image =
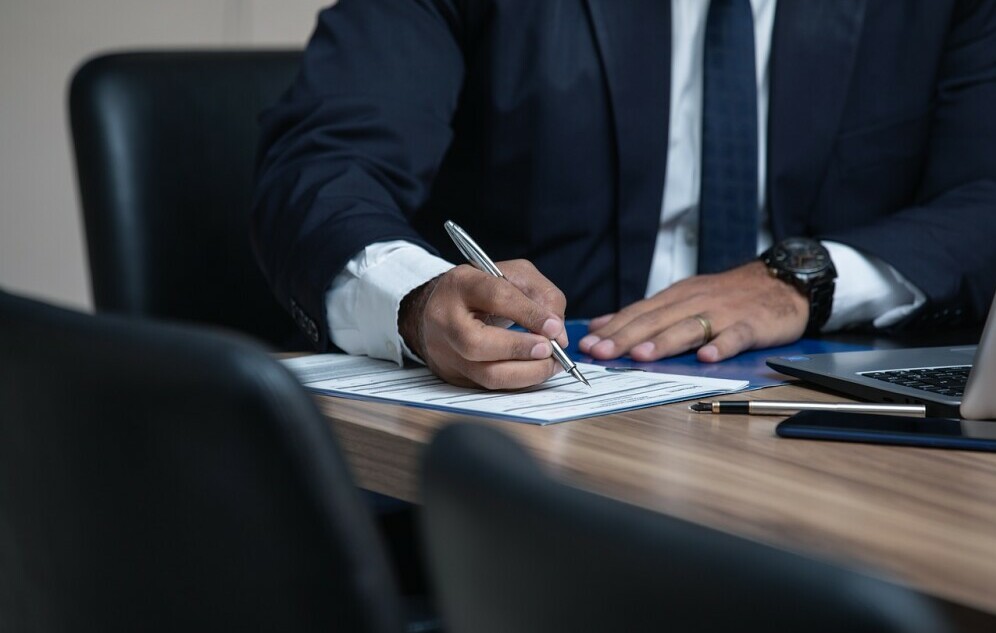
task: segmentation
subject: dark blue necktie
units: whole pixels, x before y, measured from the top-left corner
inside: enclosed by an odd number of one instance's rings
[[[711,0],[708,12],[704,52],[702,155],[698,264],[699,274],[720,272],[750,261],[756,254],[758,226],[758,147],[754,30],[750,0]]]

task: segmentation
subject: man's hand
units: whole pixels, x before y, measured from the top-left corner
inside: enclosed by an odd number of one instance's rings
[[[566,346],[567,338],[563,323],[566,300],[562,292],[525,260],[512,260],[497,264],[507,279],[496,278],[468,265],[459,266],[415,289],[402,302],[399,318],[399,329],[407,345],[442,379],[459,386],[479,386],[490,389],[513,389],[531,386],[542,382],[563,368],[551,356],[550,338]],[[491,324],[495,319],[510,319],[530,332],[511,331]]]
[[[647,299],[633,303],[617,313],[603,316],[591,321],[589,334],[578,343],[581,351],[597,359],[612,359],[627,354],[636,361],[652,361],[698,348],[698,359],[705,362],[715,362],[729,358],[745,350],[789,343],[801,337],[808,321],[809,301],[797,289],[771,276],[762,262],[753,262],[723,273],[697,276],[679,282]],[[706,328],[696,314],[711,324],[712,338],[705,341]]]

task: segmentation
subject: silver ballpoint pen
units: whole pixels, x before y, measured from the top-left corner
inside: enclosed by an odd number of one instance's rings
[[[471,237],[460,227],[452,221],[445,221],[444,227],[452,240],[463,255],[470,263],[484,272],[505,280],[506,278],[491,259]],[[590,387],[590,383],[581,373],[575,364],[556,341],[551,339],[552,354],[569,374],[579,381]]]

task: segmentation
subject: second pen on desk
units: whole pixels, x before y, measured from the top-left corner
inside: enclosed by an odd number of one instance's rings
[[[693,411],[704,413],[761,415],[789,415],[804,411],[823,411],[843,413],[861,413],[924,417],[926,413],[925,405],[869,403],[844,403],[752,400],[754,401],[718,401],[693,403],[689,408]]]
[[[454,243],[466,259],[472,264],[484,272],[500,278],[506,279],[496,265],[477,243],[460,227],[452,221],[446,221],[443,226]],[[552,354],[569,374],[579,381],[590,387],[590,383],[581,373],[575,364],[556,341],[551,339]]]

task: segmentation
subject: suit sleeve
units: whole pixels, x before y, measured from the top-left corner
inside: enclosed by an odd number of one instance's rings
[[[828,240],[840,242],[876,256],[894,266],[896,270],[926,295],[927,304],[906,323],[920,326],[982,321],[996,289],[996,115],[996,2],[966,2],[951,24],[937,82],[929,148],[916,205],[875,224],[820,236]]]
[[[429,187],[452,138],[451,121],[462,85],[464,69],[459,14],[452,0],[342,0],[319,14],[318,25],[306,49],[298,78],[279,103],[261,116],[261,133],[251,236],[259,261],[277,296],[320,350],[329,346],[324,297],[333,279],[351,258],[372,243],[403,239],[435,252],[412,227],[408,218],[428,199]]]

